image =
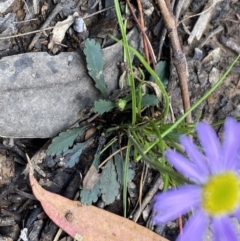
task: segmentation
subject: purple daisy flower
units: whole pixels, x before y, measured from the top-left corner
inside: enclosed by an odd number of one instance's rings
[[[188,159],[176,151],[170,150],[166,151],[166,157],[175,169],[195,183],[193,184],[187,184],[177,188],[156,195],[153,206],[153,210],[155,213],[153,220],[155,224],[162,224],[175,219],[193,210],[193,214],[184,227],[183,232],[178,236],[177,241],[186,241],[190,240],[199,241],[203,240],[209,223],[213,234],[214,241],[238,241],[237,235],[230,217],[235,217],[240,221],[240,123],[230,117],[226,119],[224,126],[224,140],[222,146],[212,127],[206,123],[202,122],[198,124],[196,129],[204,154],[195,146],[189,138],[185,136],[181,137],[180,142],[185,149]]]

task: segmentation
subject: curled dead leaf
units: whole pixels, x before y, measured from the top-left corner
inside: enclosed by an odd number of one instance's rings
[[[154,91],[159,101],[163,100],[162,99],[162,95],[161,91],[159,87],[156,83],[148,81],[144,81],[144,85],[142,86],[146,85],[152,88]]]
[[[48,48],[53,51],[54,53],[58,50],[54,51],[54,44],[58,44],[61,43],[64,38],[65,34],[69,27],[73,24],[75,19],[77,16],[76,12],[75,14],[68,16],[68,18],[67,19],[63,21],[59,21],[54,28],[52,32],[53,35],[51,40],[49,44],[48,43]]]

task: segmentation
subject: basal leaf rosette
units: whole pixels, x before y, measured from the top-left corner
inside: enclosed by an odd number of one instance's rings
[[[172,150],[166,151],[166,157],[175,169],[191,180],[194,184],[188,184],[181,186],[176,189],[172,189],[157,195],[154,200],[153,209],[155,215],[152,219],[156,225],[170,221],[193,210],[193,214],[184,227],[183,231],[178,237],[177,241],[187,241],[189,240],[200,241],[204,240],[205,233],[209,224],[213,233],[213,237],[214,241],[235,241],[239,240],[231,218],[235,217],[240,221],[240,176],[239,172],[240,166],[240,124],[235,119],[228,117],[225,122],[224,127],[224,136],[223,143],[220,142],[215,132],[211,126],[204,122],[200,122],[197,126],[196,131],[202,147],[203,153],[198,149],[189,138],[185,136],[181,137],[180,142],[184,148],[188,158],[179,153]]]

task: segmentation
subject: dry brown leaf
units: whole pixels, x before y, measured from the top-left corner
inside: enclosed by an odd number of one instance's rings
[[[57,23],[52,32],[53,35],[51,40],[49,44],[48,43],[48,48],[53,51],[54,47],[54,44],[60,44],[64,38],[65,36],[65,34],[68,29],[73,23],[77,15],[73,14],[75,15],[70,15],[66,20],[57,22]]]
[[[159,101],[163,100],[162,99],[162,93],[159,87],[156,83],[148,81],[144,81],[144,85],[142,86],[146,85],[150,86],[154,91]]]
[[[36,197],[41,203],[44,210],[54,223],[64,230],[67,233],[79,241],[129,241],[137,241],[141,240],[148,241],[170,241],[147,229],[127,219],[111,213],[93,206],[86,206],[77,201],[73,201],[61,196],[45,190],[38,184],[31,171],[29,177],[33,192]]]
[[[91,166],[83,180],[83,189],[92,190],[96,183],[100,180],[101,176],[98,171],[94,165],[91,165]]]

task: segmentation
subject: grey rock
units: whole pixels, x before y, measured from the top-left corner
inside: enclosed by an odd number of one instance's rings
[[[101,98],[100,92],[95,88],[94,83],[87,73],[85,57],[76,53],[62,53],[56,56],[51,56],[46,53],[43,52],[39,53],[29,53],[1,58],[0,63],[0,136],[16,138],[46,138],[54,136],[75,122],[79,111],[87,107],[92,107],[95,100]],[[107,91],[109,95],[113,90],[117,89],[119,73],[118,62],[122,61],[122,47],[116,44],[103,50],[104,58],[104,73]],[[135,29],[129,36],[130,42],[133,46],[137,47],[138,43],[138,35]]]

